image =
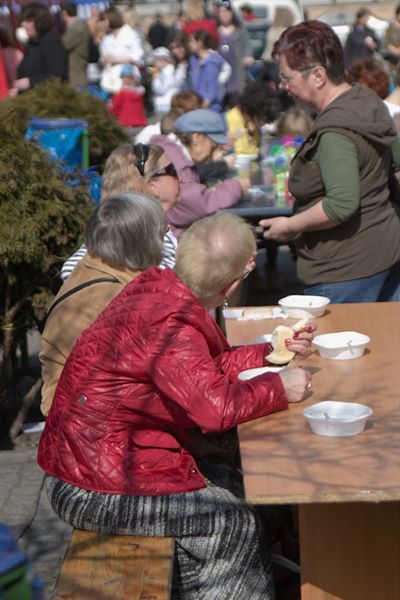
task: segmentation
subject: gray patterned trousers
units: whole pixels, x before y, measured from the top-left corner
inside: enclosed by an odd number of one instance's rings
[[[52,477],[47,478],[47,489],[52,506],[61,519],[79,529],[111,534],[171,537],[175,539],[175,555],[172,596],[173,600],[273,600],[275,596],[272,573],[266,537],[261,522],[251,507],[243,501],[241,482],[229,467],[198,461],[200,469],[207,478],[207,487],[197,491],[161,496],[133,496],[97,493],[79,488]]]

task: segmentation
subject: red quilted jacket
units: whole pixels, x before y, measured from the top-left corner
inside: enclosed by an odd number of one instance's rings
[[[178,493],[202,488],[206,483],[186,445],[192,431],[199,428],[204,432],[220,432],[246,421],[287,407],[287,399],[279,377],[276,373],[266,374],[249,381],[239,381],[236,376],[242,370],[263,365],[267,350],[264,344],[238,348],[231,348],[217,325],[189,289],[168,269],[151,268],[130,282],[78,339],[65,365],[39,446],[39,464],[48,473],[82,488],[101,492],[137,495],[156,495]]]

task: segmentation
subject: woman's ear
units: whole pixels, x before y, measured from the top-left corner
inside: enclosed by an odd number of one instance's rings
[[[159,178],[155,178],[151,179],[146,179],[146,189],[149,194],[150,195],[155,198],[158,199],[160,195],[159,192]]]

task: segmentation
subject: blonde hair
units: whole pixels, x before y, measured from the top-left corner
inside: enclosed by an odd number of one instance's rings
[[[136,165],[137,158],[131,144],[125,144],[118,147],[111,153],[106,162],[103,177],[100,202],[102,202],[111,196],[125,192],[134,192],[147,193],[146,179],[139,172]],[[149,155],[144,168],[145,175],[154,172],[158,167],[158,162],[163,153],[163,149],[157,146],[151,145],[149,151]]]
[[[222,292],[236,279],[240,278],[256,247],[255,237],[249,224],[236,215],[222,212],[196,221],[183,235],[178,246],[174,270],[177,275],[203,303],[208,299]]]
[[[282,114],[278,120],[277,127],[277,135],[279,136],[290,135],[294,137],[306,137],[310,131],[313,121],[309,114],[305,110],[293,108],[288,110]]]
[[[204,4],[202,0],[187,0],[187,1],[184,13],[185,20],[189,22],[200,20],[205,18],[205,13]]]

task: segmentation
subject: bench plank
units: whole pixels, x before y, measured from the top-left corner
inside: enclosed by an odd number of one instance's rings
[[[74,529],[71,540],[61,571],[53,600],[168,600],[170,596],[174,550],[174,540],[170,538],[161,538],[109,535],[98,534]]]

